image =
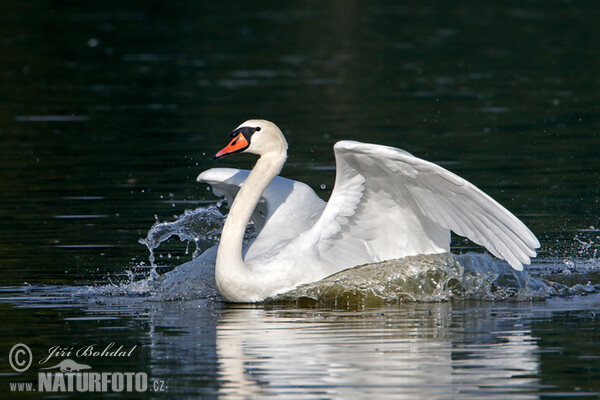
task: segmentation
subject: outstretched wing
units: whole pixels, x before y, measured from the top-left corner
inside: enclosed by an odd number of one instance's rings
[[[505,259],[515,270],[522,270],[524,264],[530,264],[530,257],[535,257],[539,242],[531,232],[521,221],[490,197],[469,182],[439,166],[413,156],[409,153],[392,147],[349,141],[340,141],[334,147],[337,171],[334,190],[324,211],[313,227],[303,234],[303,241],[314,244],[319,257],[333,260],[354,261],[352,265],[419,254],[428,254],[449,251],[450,230],[483,246],[498,258]]]

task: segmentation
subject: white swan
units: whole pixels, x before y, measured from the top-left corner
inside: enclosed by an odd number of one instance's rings
[[[252,171],[222,168],[211,169],[201,173],[196,180],[210,184],[217,195],[226,196],[231,208],[223,228],[215,265],[215,278],[218,289],[229,302],[256,302],[290,290],[302,284],[316,281],[349,267],[412,255],[448,252],[450,248],[450,230],[484,247],[497,257],[504,259],[516,270],[522,270],[540,245],[537,239],[520,220],[472,184],[441,167],[396,148],[353,141],[339,141],[334,147],[337,169],[334,189],[328,202],[323,201],[305,184],[277,176],[287,157],[287,142],[277,126],[266,120],[250,120],[243,123],[230,134],[233,139],[215,158],[239,152],[253,153],[260,156]],[[247,249],[242,246],[244,232],[251,217],[260,232]]]

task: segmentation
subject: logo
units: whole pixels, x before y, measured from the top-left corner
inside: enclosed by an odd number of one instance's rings
[[[10,382],[10,392],[55,392],[70,393],[75,392],[84,393],[97,392],[101,393],[112,392],[116,393],[125,392],[144,392],[148,391],[163,392],[167,390],[164,381],[155,379],[150,380],[145,372],[87,372],[93,367],[64,357],[72,356],[90,358],[117,358],[130,357],[137,347],[136,345],[128,349],[122,345],[117,347],[113,341],[106,346],[99,348],[94,344],[77,349],[73,347],[52,346],[48,350],[48,355],[39,361],[40,367],[51,359],[55,365],[39,368],[37,387],[34,382]],[[20,373],[27,371],[33,364],[33,355],[31,349],[23,343],[18,343],[12,347],[9,353],[9,363],[13,370]],[[52,357],[64,359],[60,362]]]
[[[56,365],[52,367],[40,368],[40,370],[49,370],[58,369],[62,372],[79,372],[83,370],[91,369],[90,365],[81,364],[69,359],[65,359]]]
[[[9,355],[9,363],[12,368],[17,372],[25,372],[31,366],[33,357],[30,349],[26,344],[18,343],[11,348]]]
[[[148,377],[146,373],[140,372],[105,372],[101,373],[95,372],[38,372],[38,391],[41,392],[97,392],[101,393],[110,392],[146,392],[148,389]],[[154,384],[154,388],[160,388],[161,385]]]

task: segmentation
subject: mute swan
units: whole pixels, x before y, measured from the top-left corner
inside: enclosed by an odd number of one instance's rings
[[[320,199],[310,187],[300,182],[277,177],[287,157],[287,143],[281,131],[274,123],[264,120],[247,120],[231,133],[232,141],[215,155],[215,159],[241,152],[260,155],[252,171],[223,168],[214,168],[201,173],[196,180],[211,185],[215,194],[226,197],[231,207],[223,228],[215,263],[215,279],[217,287],[226,300],[233,302],[257,302],[354,266],[413,255],[442,253],[450,251],[450,230],[486,248],[496,257],[506,260],[515,270],[522,270],[540,245],[535,236],[520,220],[472,184],[441,167],[396,148],[353,141],[339,141],[334,146],[337,170],[334,189],[327,203]],[[242,244],[245,230],[251,217],[260,233],[245,250]]]

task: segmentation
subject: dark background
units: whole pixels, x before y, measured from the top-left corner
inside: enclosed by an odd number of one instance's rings
[[[226,133],[248,118],[266,118],[278,123],[290,142],[289,160],[282,175],[307,182],[327,199],[334,177],[332,145],[341,138],[393,145],[440,164],[475,183],[525,221],[544,244],[539,257],[590,256],[597,246],[582,249],[576,237],[588,243],[597,239],[598,218],[600,154],[599,113],[600,30],[598,1],[502,2],[363,2],[354,1],[308,2],[92,1],[8,1],[0,3],[0,242],[0,265],[5,285],[28,283],[103,282],[147,261],[147,250],[136,241],[144,236],[156,217],[164,221],[215,198],[194,180],[200,171],[215,166],[251,167],[254,160],[249,155],[214,163],[210,157],[227,142]],[[164,248],[174,256],[171,266],[190,258],[176,241]]]

